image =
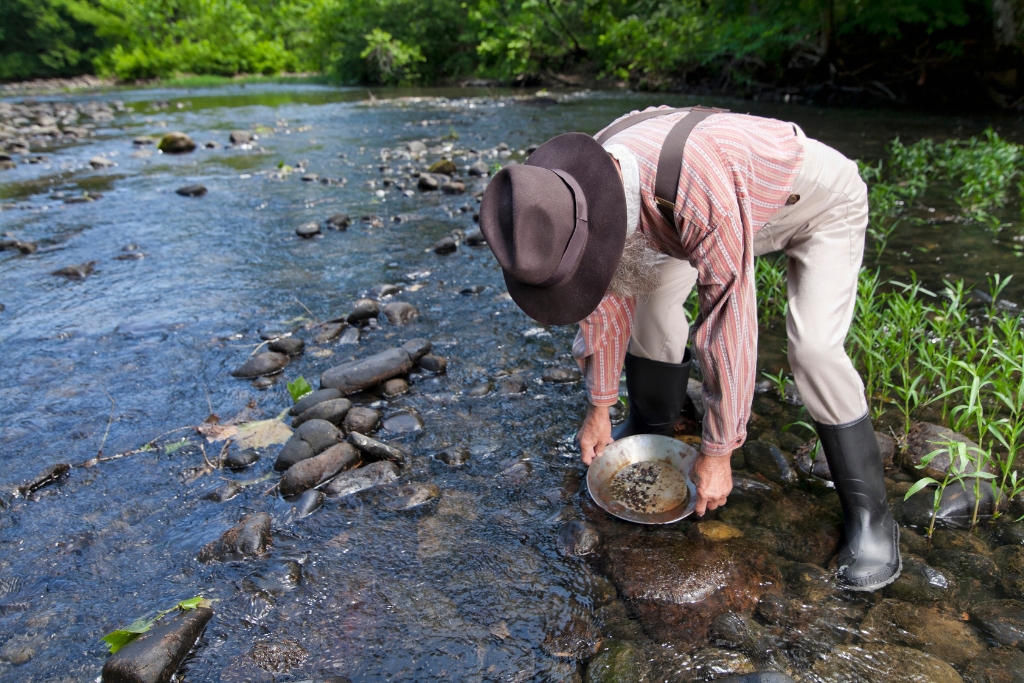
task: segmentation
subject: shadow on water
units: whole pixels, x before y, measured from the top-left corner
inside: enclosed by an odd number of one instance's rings
[[[488,248],[462,245],[451,255],[434,254],[430,245],[455,230],[469,233],[484,180],[469,179],[465,195],[403,192],[384,178],[405,182],[404,161],[381,162],[380,151],[419,139],[482,153],[487,161],[522,161],[525,148],[566,130],[595,131],[621,112],[656,102],[691,104],[683,97],[609,93],[513,98],[497,91],[419,90],[381,92],[313,86],[232,86],[117,92],[130,108],[97,136],[49,151],[53,169],[24,165],[3,173],[0,195],[17,206],[0,214],[0,231],[61,247],[27,255],[0,253],[0,334],[6,351],[0,406],[3,500],[0,506],[0,680],[95,680],[106,657],[102,634],[198,593],[214,601],[216,616],[181,671],[181,680],[270,681],[345,675],[354,681],[491,680],[579,680],[593,654],[622,641],[635,651],[643,680],[701,680],[775,664],[810,680],[845,680],[817,660],[847,660],[866,647],[892,681],[932,649],[888,632],[874,641],[859,630],[884,596],[932,610],[1000,596],[993,584],[949,571],[951,589],[936,603],[911,592],[854,598],[836,591],[825,568],[837,543],[838,504],[829,490],[752,490],[735,496],[717,518],[743,533],[746,545],[763,549],[779,569],[779,587],[757,607],[757,622],[719,630],[697,648],[663,645],[656,622],[640,622],[609,579],[615,568],[562,555],[555,536],[565,519],[588,519],[599,527],[613,556],[645,542],[701,546],[706,531],[690,520],[658,531],[613,522],[589,503],[572,440],[583,409],[581,386],[540,381],[550,367],[571,368],[573,329],[540,327],[512,305]],[[401,482],[433,482],[442,493],[422,509],[388,512],[376,490],[333,501],[303,520],[272,489],[273,446],[248,471],[201,474],[203,455],[194,431],[159,436],[215,413],[226,419],[244,410],[272,418],[291,403],[285,384],[301,375],[313,382],[330,366],[417,338],[426,336],[449,361],[447,374],[412,373],[410,393],[391,398],[361,395],[385,414],[415,411],[426,427],[411,434],[382,434],[413,454]],[[1021,262],[980,228],[940,224],[898,232],[881,264],[898,277],[913,269],[932,284],[948,276],[982,282],[987,272],[1013,273]],[[708,102],[798,121],[809,133],[853,156],[877,157],[893,136],[964,136],[982,131],[987,120]],[[315,343],[304,325],[345,315],[362,292],[379,283],[399,283],[421,317],[406,326],[367,326],[358,344]],[[264,559],[201,564],[195,554],[244,515],[259,510],[273,515],[274,546]],[[295,329],[308,346],[265,391],[229,375],[257,346],[265,328]],[[258,149],[199,149],[188,155],[133,156],[132,137],[176,130],[226,146],[230,129],[259,130]],[[801,440],[781,427],[801,417],[799,409],[765,395],[757,397],[751,435],[795,451]],[[74,471],[67,479],[24,500],[7,493],[48,465],[135,450],[155,438],[157,448]],[[296,226],[342,212],[352,216],[352,226],[308,241],[294,236]],[[346,185],[303,182],[298,172],[275,178],[279,164],[303,161],[305,172],[348,180]],[[469,449],[470,464],[456,470],[430,456],[451,445]],[[93,203],[68,205],[48,197],[55,188],[104,194]],[[49,275],[58,268],[96,260],[95,274],[75,282]],[[226,480],[242,483],[242,494],[222,504],[203,498]],[[522,377],[523,393],[469,395],[484,382],[499,386]],[[117,160],[117,172],[84,170],[85,160],[101,153]],[[203,198],[178,197],[174,189],[198,181],[208,188]],[[778,333],[762,338],[762,359],[780,357]],[[1009,120],[995,122],[1007,138],[1023,139],[1024,127]],[[966,639],[984,653],[983,637],[971,629]],[[928,554],[909,528],[914,554]],[[985,558],[1002,541],[983,539]],[[1005,293],[1020,302],[1022,281]],[[504,159],[494,148],[503,141],[512,149]],[[73,174],[52,172],[66,162]]]

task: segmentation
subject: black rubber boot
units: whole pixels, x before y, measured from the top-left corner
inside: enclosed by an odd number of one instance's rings
[[[691,363],[690,353],[687,349],[682,363],[678,364],[656,361],[635,356],[627,352],[624,363],[626,374],[629,408],[628,419],[613,429],[612,437],[616,440],[637,434],[656,434],[673,437],[673,427],[684,406]]]
[[[899,529],[890,512],[884,482],[884,466],[871,421],[866,413],[860,420],[843,425],[831,425],[815,424],[842,507],[845,536],[838,558],[838,577],[842,587],[853,591],[874,591],[895,581],[903,568],[899,548]]]

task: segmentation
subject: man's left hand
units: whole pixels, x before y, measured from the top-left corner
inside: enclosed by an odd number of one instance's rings
[[[733,485],[731,469],[731,454],[712,456],[700,454],[695,462],[691,473],[691,477],[696,487],[697,497],[695,511],[698,516],[703,516],[707,510],[713,510],[725,504],[728,496],[731,492]]]

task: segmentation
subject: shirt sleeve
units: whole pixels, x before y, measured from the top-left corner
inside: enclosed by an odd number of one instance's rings
[[[607,406],[615,404],[618,399],[619,378],[634,321],[635,299],[607,293],[596,309],[586,318],[579,323],[579,331],[573,343],[572,353],[583,372],[589,401],[592,405]]]

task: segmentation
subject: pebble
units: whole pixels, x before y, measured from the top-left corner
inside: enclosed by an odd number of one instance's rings
[[[329,388],[312,392],[303,397],[289,409],[289,414],[295,416],[301,414],[315,405],[324,401],[341,398],[341,392],[336,389]]]
[[[419,367],[424,370],[432,373],[439,374],[445,373],[447,368],[447,358],[430,353],[423,356],[419,361]]]
[[[411,303],[395,301],[386,304],[383,308],[383,312],[388,321],[394,325],[403,325],[413,321],[419,316],[419,312]]]
[[[268,351],[252,356],[230,374],[238,378],[253,378],[280,373],[289,361],[289,357],[282,353]]]
[[[259,456],[252,448],[239,451],[232,451],[226,456],[223,462],[225,467],[236,470],[246,468],[252,465],[259,460]]]
[[[424,425],[422,418],[414,412],[408,411],[401,411],[390,416],[383,421],[382,425],[385,430],[392,433],[409,433],[421,431]]]
[[[404,465],[406,461],[406,456],[404,452],[397,447],[377,440],[357,432],[351,432],[348,436],[348,442],[357,448],[365,454],[376,461],[388,461],[393,462],[400,466]]]
[[[557,540],[560,551],[566,555],[580,557],[592,554],[601,546],[601,537],[599,532],[593,524],[577,520],[573,520],[562,524],[558,531]]]
[[[348,443],[338,443],[315,456],[297,463],[286,470],[280,482],[280,494],[285,497],[295,495],[316,487],[330,479],[340,472],[357,467],[361,462],[360,452]]]
[[[325,222],[327,228],[336,231],[346,231],[352,221],[351,217],[347,214],[343,213],[337,213],[328,217]]]
[[[452,467],[459,467],[468,463],[471,457],[470,451],[464,447],[449,447],[435,454],[433,458]]]
[[[198,555],[198,560],[202,562],[236,560],[264,554],[268,547],[272,543],[271,528],[271,516],[265,512],[257,512],[245,517],[237,524],[223,534],[219,539],[204,546]]]
[[[431,483],[412,483],[390,490],[383,498],[382,505],[385,509],[395,511],[407,510],[419,507],[437,498],[440,493],[439,487]]]
[[[65,277],[73,280],[83,279],[94,273],[94,267],[97,261],[91,261],[84,263],[65,267],[51,273],[52,275]]]
[[[284,471],[301,461],[311,458],[337,443],[341,441],[341,432],[332,423],[319,419],[311,419],[300,425],[279,452],[273,468],[278,471]]]
[[[195,142],[187,134],[180,132],[170,132],[162,136],[157,146],[158,150],[164,153],[176,154],[192,152],[196,146]]]
[[[146,136],[138,136],[133,139],[133,145],[140,146],[145,146],[153,144],[156,142],[152,137]]]
[[[519,375],[510,375],[502,377],[498,381],[498,394],[518,394],[527,392],[527,385],[525,380]]]
[[[344,331],[338,341],[339,344],[344,345],[351,345],[358,344],[361,337],[361,332],[359,327],[351,326]]]
[[[347,327],[347,323],[325,323],[320,326],[319,330],[314,336],[314,343],[323,344],[337,339]]]
[[[367,434],[373,432],[379,424],[381,415],[378,411],[367,407],[359,406],[350,409],[345,417],[343,425],[346,432],[351,433]]]
[[[438,189],[439,183],[437,179],[430,175],[425,174],[421,174],[417,182],[417,188],[421,191],[433,191]]]
[[[582,377],[579,371],[573,369],[569,369],[556,367],[549,367],[542,373],[542,380],[545,382],[560,384],[578,382]]]
[[[709,520],[698,522],[695,526],[698,534],[702,538],[712,541],[722,541],[743,536],[743,532],[731,525],[717,520]]]
[[[455,181],[450,181],[442,184],[440,188],[443,193],[452,195],[465,193],[466,188],[464,183]]]
[[[494,386],[489,380],[475,385],[466,391],[465,390],[465,395],[471,397],[480,397],[485,396],[494,390]]]
[[[486,290],[486,286],[482,285],[474,285],[469,287],[464,288],[458,292],[462,295],[477,295],[481,293]]]
[[[380,306],[374,299],[364,298],[356,301],[351,312],[346,319],[349,324],[354,325],[359,324],[370,319],[377,318],[380,313]]]
[[[228,482],[203,496],[204,500],[210,500],[216,502],[227,502],[243,492],[244,488],[236,482]]]
[[[37,476],[17,487],[17,493],[24,498],[39,490],[47,486],[60,483],[69,473],[71,469],[71,465],[64,463],[57,463],[46,468]]]
[[[464,240],[467,245],[475,247],[479,246],[483,246],[487,244],[486,239],[481,231],[477,229],[466,234]]]
[[[415,338],[404,343],[401,348],[406,351],[412,361],[417,362],[425,355],[431,351],[432,345],[429,340],[422,338]]]
[[[88,163],[95,169],[100,169],[118,166],[115,162],[107,158],[99,156],[95,156],[90,159]]]
[[[298,226],[295,231],[298,236],[304,238],[310,238],[321,233],[319,222],[311,221]]]
[[[183,186],[175,190],[176,194],[187,197],[200,197],[207,194],[207,188],[201,184],[192,184],[190,185]]]
[[[106,683],[161,683],[172,680],[179,666],[195,645],[214,613],[212,609],[203,606],[187,611],[176,611],[156,624],[152,629],[136,638],[107,659],[102,669],[101,679]]]
[[[395,378],[387,381],[383,384],[383,392],[386,397],[394,397],[408,392],[409,388],[409,384],[405,379],[399,378]]]
[[[417,155],[427,152],[427,146],[421,141],[415,140],[415,141],[408,142],[406,146],[410,154]]]
[[[321,491],[314,489],[310,489],[302,493],[296,501],[293,507],[293,513],[296,519],[300,519],[308,516],[320,508],[326,498],[326,494]]]
[[[327,495],[333,497],[343,497],[394,481],[399,477],[398,468],[392,461],[378,461],[357,469],[341,473],[332,480],[325,488]]]
[[[487,163],[481,160],[478,160],[470,165],[468,170],[469,176],[480,177],[485,177],[489,175],[490,169]]]
[[[253,139],[252,133],[246,130],[232,130],[229,135],[229,141],[233,144],[238,145],[251,143]]]
[[[337,426],[341,426],[352,405],[348,399],[340,398],[319,402],[292,419],[292,428],[297,428],[307,421],[316,419],[325,420]]]
[[[428,171],[433,174],[434,173],[452,176],[457,173],[457,168],[454,162],[449,159],[443,159],[436,162],[429,167]]]
[[[457,242],[450,236],[446,236],[435,242],[432,248],[435,253],[443,255],[452,253],[457,250]]]
[[[251,385],[255,388],[259,390],[266,390],[270,388],[275,384],[274,379],[267,377],[258,377],[252,381]]]
[[[315,182],[319,180],[319,175],[315,173],[308,173],[301,176],[301,180],[304,182]]]
[[[275,352],[285,354],[291,357],[297,356],[302,354],[305,347],[305,343],[301,338],[295,337],[281,337],[271,341],[268,345],[268,350]]]

